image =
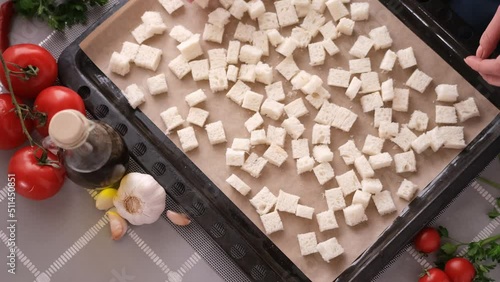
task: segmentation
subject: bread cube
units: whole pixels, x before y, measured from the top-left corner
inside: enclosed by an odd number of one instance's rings
[[[236,18],[236,19],[241,20],[245,13],[248,11],[249,7],[248,3],[247,3],[243,0],[234,0],[229,10],[230,14]]]
[[[206,59],[201,59],[203,60],[198,60],[189,62],[189,66],[190,66],[192,76],[194,81],[208,80],[209,78],[209,61]]]
[[[420,154],[424,151],[430,147],[431,143],[431,137],[425,133],[423,133],[414,140],[411,144],[412,149],[418,154]]]
[[[354,192],[359,189],[361,189],[361,185],[354,171],[350,170],[342,174],[335,177],[337,182],[342,190],[342,191],[345,197],[346,196]]]
[[[381,138],[368,134],[366,137],[364,145],[362,149],[362,153],[369,155],[376,155],[381,153],[383,146],[385,140]]]
[[[328,39],[325,39],[321,42],[320,42],[323,47],[330,56],[332,56],[340,52],[340,50],[338,47],[331,39],[327,38]]]
[[[375,173],[374,172],[370,164],[364,155],[359,157],[357,157],[354,161],[354,167],[355,167],[357,171],[363,179],[373,177]]]
[[[167,128],[167,133],[176,128],[184,123],[184,122],[183,118],[179,115],[177,107],[172,107],[160,113],[160,116],[164,123]]]
[[[252,146],[259,145],[267,144],[267,138],[266,133],[264,129],[259,129],[261,130],[254,130],[250,132],[251,136],[250,138],[250,142]],[[257,115],[258,113],[254,114]]]
[[[372,194],[369,193],[361,190],[356,190],[358,191],[355,191],[352,201],[352,205],[357,204],[361,204],[365,210],[368,205],[371,198]]]
[[[299,20],[297,14],[294,7],[291,2],[291,0],[281,0],[279,1],[275,1],[274,4],[279,24],[282,28],[285,27],[296,24],[300,21]]]
[[[348,71],[340,69],[333,69],[333,68],[329,70],[327,84],[331,86],[335,86],[340,87],[347,88],[349,85],[351,73]]]
[[[210,69],[216,69],[221,68],[225,69],[227,66],[227,53],[226,49],[222,48],[218,48],[216,49],[212,49],[208,50],[208,54],[210,65]]]
[[[346,224],[349,226],[354,226],[359,224],[368,220],[367,215],[366,217],[365,211],[362,205],[360,204],[354,204],[343,209],[344,216]]]
[[[397,173],[413,172],[417,171],[415,155],[413,151],[411,149],[410,151],[402,153],[396,154],[394,156],[394,161]]]
[[[267,163],[267,160],[261,157],[254,153],[251,153],[249,157],[247,158],[245,162],[241,168],[244,171],[248,173],[253,177],[256,178],[260,177],[262,171]]]
[[[292,85],[292,90],[298,90],[305,86],[312,78],[313,76],[307,72],[302,70],[296,74],[290,81],[290,82]]]
[[[316,214],[317,221],[318,223],[320,233],[321,232],[335,229],[339,227],[334,214],[334,211],[330,209],[326,210],[326,211]]]
[[[288,117],[292,117],[293,116],[297,118],[299,118],[309,113],[309,112],[305,106],[303,101],[301,97],[285,105],[284,109]]]
[[[305,98],[314,108],[319,109],[328,98],[322,94],[316,93],[312,93],[314,94],[308,95]],[[328,93],[327,90],[322,87],[321,86],[320,91],[323,92]]]
[[[331,140],[331,133],[330,126],[315,123],[312,130],[312,144],[330,144]]]
[[[273,81],[273,68],[267,64],[260,62],[259,61],[255,67],[255,80],[266,85],[270,85]]]
[[[469,119],[471,118],[480,116],[480,114],[474,99],[475,98],[471,97],[467,99],[458,103],[454,104],[455,110],[456,108],[456,113],[460,122],[464,122]]]
[[[321,78],[320,77],[316,75],[312,75],[310,78],[300,89],[303,93],[307,95],[311,95],[318,92],[317,91],[317,90],[322,87],[323,82]]]
[[[128,56],[115,52],[113,52],[109,62],[110,70],[111,72],[124,76],[130,72],[130,59]]]
[[[352,20],[347,18],[341,18],[338,23],[337,26],[337,31],[345,35],[350,36],[352,35],[354,29],[355,23],[356,22]]]
[[[240,151],[234,150],[230,148],[227,148],[226,151],[226,165],[229,166],[235,166],[240,167],[244,164],[245,160],[245,153],[244,151]]]
[[[276,66],[275,68],[284,78],[288,80],[292,79],[292,77],[300,71],[293,58],[293,56],[288,56],[290,57],[287,57]]]
[[[200,127],[203,127],[209,115],[209,112],[199,108],[193,107],[189,109],[189,111],[188,115],[186,119],[189,123],[196,125]]]
[[[291,57],[293,53],[298,46],[298,43],[294,38],[290,37],[286,37],[279,45],[275,50],[278,53],[286,57]]]
[[[456,102],[459,96],[458,91],[458,87],[455,83],[455,85],[443,84],[439,84],[441,85],[436,86],[435,91],[437,95],[437,97],[436,101],[445,102]]]
[[[393,41],[388,30],[386,26],[381,26],[371,30],[369,33],[369,37],[374,41],[374,46],[375,50],[384,49],[388,48],[392,46]]]
[[[313,66],[323,65],[326,57],[325,49],[322,42],[315,42],[317,43],[312,43],[308,45],[308,48],[310,60],[310,65]]]
[[[378,134],[380,138],[386,139],[390,139],[398,135],[399,133],[399,123],[382,121],[379,126]]]
[[[248,132],[252,132],[263,124],[263,122],[264,122],[262,117],[257,111],[255,114],[246,121],[245,121],[244,125]]]
[[[285,129],[281,127],[275,127],[271,125],[269,125],[267,131],[267,141],[269,145],[274,144],[275,144],[283,148],[285,143],[286,133]]]
[[[291,35],[290,37],[295,40],[296,44],[298,48],[306,48],[312,39],[312,34],[307,30],[301,27],[294,27],[292,30]]]
[[[271,29],[266,31],[268,37],[269,43],[271,43],[272,46],[276,47],[284,41],[284,37],[281,35],[277,29]]]
[[[329,21],[319,28],[319,30],[325,40],[329,39],[332,40],[338,38],[339,34],[339,33],[335,25],[332,21]]]
[[[330,162],[333,160],[333,153],[327,145],[317,145],[313,147],[313,156],[315,160],[319,163]]]
[[[296,139],[298,140],[293,140],[291,141],[292,147],[292,157],[295,159],[299,159],[303,157],[309,156],[309,148],[308,139]]]
[[[158,68],[161,58],[162,54],[162,50],[142,44],[139,48],[134,60],[135,65],[136,65],[143,68],[154,71]]]
[[[319,30],[319,29],[326,21],[325,17],[321,14],[313,10],[309,10],[306,15],[300,27],[306,30],[310,33],[312,37],[314,37],[318,34]]]
[[[429,119],[426,113],[416,110],[412,113],[410,120],[408,124],[408,128],[413,129],[419,131],[425,131],[427,128]]]
[[[355,21],[361,21],[368,20],[369,16],[369,7],[370,9],[369,3],[365,2],[357,2],[355,3],[351,3],[350,5],[350,9],[351,19]]]
[[[371,72],[371,65],[370,58],[364,58],[360,59],[357,59],[349,60],[349,66],[351,74],[356,74],[360,73]]]
[[[349,85],[346,90],[345,95],[352,101],[357,95],[361,88],[362,84],[361,80],[356,77],[353,77]]]
[[[167,82],[166,79],[165,74],[161,73],[161,74],[148,78],[147,81],[148,88],[151,95],[157,95],[162,93],[166,93],[168,90]]]
[[[315,163],[314,159],[312,157],[308,156],[306,156],[299,158],[296,162],[297,170],[297,174],[299,174],[299,175],[305,172],[309,172],[309,171],[313,170]]]
[[[342,2],[341,0],[329,0],[325,3],[334,21],[337,21],[349,15],[349,11]]]
[[[392,162],[392,158],[390,154],[386,152],[371,156],[368,159],[371,166],[374,170],[390,166]]]
[[[300,197],[295,195],[284,192],[284,191],[280,190],[279,193],[276,205],[276,210],[290,213],[295,214],[297,209],[298,203]]]
[[[226,183],[227,183],[233,188],[237,191],[244,196],[246,196],[251,190],[251,188],[237,176],[234,174],[231,175],[231,176],[226,179]]]
[[[351,165],[353,164],[355,159],[363,154],[357,149],[357,148],[353,140],[349,140],[344,144],[342,145],[338,148],[340,155],[344,161],[346,165]]]
[[[203,90],[201,89],[199,89],[195,91],[187,95],[186,94],[185,100],[190,107],[193,107],[205,101],[206,101],[207,97]]]
[[[227,141],[222,121],[218,121],[206,125],[205,128],[206,129],[209,141],[212,145],[223,143]]]
[[[333,237],[333,238],[330,239],[326,241],[319,243],[318,243],[316,248],[318,252],[319,252],[322,258],[327,262],[343,254],[344,250],[340,244],[338,243],[337,239]]]
[[[363,179],[361,182],[362,191],[366,192],[364,193],[376,194],[382,191],[383,187],[381,181],[378,179],[370,178],[366,178],[368,179]]]
[[[393,79],[389,79],[381,83],[381,90],[382,98],[383,102],[392,101],[394,98],[394,94]]]
[[[226,76],[228,80],[229,81],[236,82],[238,80],[239,72],[239,68],[233,65],[229,65],[227,71]]]
[[[391,50],[387,50],[380,64],[380,66],[379,68],[384,71],[392,71],[394,66],[397,59],[397,54]]]
[[[418,190],[418,186],[416,185],[412,182],[406,179],[404,179],[398,189],[397,193],[398,197],[399,197],[406,200],[407,201],[411,201],[415,194]]]
[[[253,36],[252,43],[254,47],[261,51],[261,54],[265,56],[269,56],[269,43],[268,36],[266,32],[267,31],[254,31]]]
[[[135,109],[140,105],[145,102],[145,96],[143,92],[137,85],[138,84],[132,84],[128,86],[127,86],[125,90],[122,92],[129,104],[133,109]]]
[[[309,255],[317,252],[317,242],[316,235],[313,231],[308,233],[302,234],[298,234],[297,236],[300,248],[301,254],[303,256]]]
[[[148,39],[154,36],[155,34],[154,29],[153,29],[149,26],[146,24],[142,23],[133,30],[131,32],[132,35],[137,42],[137,43],[141,44]]]
[[[268,30],[281,28],[278,22],[278,18],[276,13],[270,12],[266,12],[257,18],[260,31],[261,30]]]
[[[219,26],[208,23],[206,23],[204,28],[203,35],[203,40],[221,44],[223,39],[224,33],[224,27]]]
[[[265,91],[268,98],[277,101],[281,101],[285,99],[285,95],[282,82],[280,81],[278,81],[266,86],[265,87]]]
[[[368,72],[366,73],[361,73],[360,77],[362,84],[361,89],[362,93],[369,93],[376,92],[381,90],[378,73],[376,72]],[[381,101],[381,96],[380,99]]]
[[[254,46],[248,45],[244,45],[243,47],[242,45],[239,55],[239,60],[242,62],[249,64],[256,64],[260,61],[262,54],[263,56],[263,51],[260,49]]]
[[[241,45],[240,41],[232,40],[228,43],[227,53],[226,62],[230,64],[236,64],[240,61],[238,61]]]
[[[248,8],[248,12],[251,19],[254,20],[266,12],[265,6],[263,1],[255,1],[248,3],[249,7]]]
[[[284,105],[271,99],[266,99],[262,105],[260,111],[261,114],[270,118],[274,120],[277,120],[282,116],[284,108]]]
[[[245,82],[249,82],[254,83],[256,78],[256,65],[242,64],[241,66],[240,64],[240,69],[238,77],[238,79]]]
[[[219,7],[213,11],[208,14],[208,18],[207,22],[216,26],[223,27],[229,23],[230,21],[231,14],[226,9]]]
[[[219,69],[210,69],[209,72],[209,81],[210,89],[214,92],[218,92],[223,91],[228,89],[228,82],[225,69],[221,68],[217,68]]]
[[[362,58],[366,57],[368,53],[373,46],[375,42],[371,39],[363,35],[360,35],[349,51],[349,54],[358,58]]]
[[[183,26],[181,25],[175,25],[171,30],[169,34],[170,36],[171,37],[180,43],[181,43],[187,40],[193,36],[194,34]]]
[[[409,68],[413,66],[417,65],[416,59],[412,47],[408,47],[408,48],[400,50],[395,53],[397,53],[398,61],[402,68],[405,69]]]
[[[133,62],[135,57],[136,56],[139,49],[140,45],[130,42],[126,41],[124,43],[123,41],[121,52],[120,50],[120,55],[124,56],[128,58],[129,62]]]
[[[363,112],[369,112],[373,111],[377,108],[383,107],[383,103],[382,98],[379,92],[378,91],[370,94],[365,95],[360,98],[361,105],[363,110]]]
[[[223,8],[227,10],[228,9],[229,9],[234,2],[234,0],[219,0],[220,5],[221,4]]]
[[[394,88],[394,96],[392,102],[392,108],[394,111],[403,112],[407,112],[409,107],[409,94],[410,94],[408,89],[396,88]]]
[[[279,167],[285,162],[288,157],[288,155],[286,151],[281,147],[275,144],[271,144],[268,149],[264,152],[263,157],[270,163],[278,167]]]
[[[461,149],[465,148],[466,145],[464,137],[464,127],[462,126],[442,126],[440,127],[439,128],[439,134],[441,139],[444,140],[444,148],[455,149]]]
[[[374,195],[373,196],[373,200],[379,214],[383,215],[398,211],[397,210],[397,209],[391,196],[391,195],[390,191],[386,190]]]
[[[334,211],[341,210],[346,207],[346,203],[345,201],[343,192],[341,188],[334,188],[326,190],[325,191],[325,198],[327,202],[328,209]]]
[[[188,62],[182,55],[178,55],[177,57],[172,60],[171,61],[168,65],[169,69],[176,75],[178,79],[181,79],[190,72],[191,72],[191,68]]]
[[[166,11],[170,14],[171,14],[180,8],[184,6],[184,2],[181,0],[159,0],[160,3]]]
[[[203,50],[199,42],[200,38],[199,34],[196,34],[192,36],[192,37],[176,46],[178,47],[177,48],[184,57],[185,59],[189,61],[194,59],[202,55],[203,55]]]
[[[226,97],[227,97],[237,104],[240,105],[242,104],[244,97],[247,91],[250,91],[250,87],[243,82],[239,80],[231,87],[231,89],[227,92]]]
[[[392,109],[390,108],[376,108],[374,112],[374,127],[377,128],[379,127],[382,122],[392,122]]]
[[[455,107],[451,106],[444,106],[436,105],[435,118],[435,122],[439,124],[454,124],[458,122],[458,120]]]
[[[310,9],[312,9],[320,13],[323,13],[326,7],[326,0],[312,0],[311,3]]]
[[[292,3],[295,7],[298,17],[301,18],[305,17],[310,10],[310,4],[311,6],[310,0],[292,0]]]
[[[196,138],[195,132],[193,128],[189,126],[184,128],[177,131],[177,136],[178,134],[180,142],[183,150],[185,152],[191,151],[199,146],[198,142]]]
[[[258,112],[262,103],[264,96],[250,90],[246,92],[241,106],[246,109],[253,111]]]
[[[407,86],[421,93],[423,93],[427,87],[428,87],[432,80],[432,78],[423,72],[418,69],[416,69],[409,78],[406,83]]]
[[[400,147],[403,151],[407,151],[411,148],[411,144],[417,137],[411,130],[406,127],[403,127],[399,133],[399,134],[390,140]]]
[[[256,210],[258,214],[262,215],[266,214],[273,208],[277,201],[277,197],[266,187],[263,187],[254,197],[250,199],[250,203],[253,205]]]
[[[261,220],[263,224],[264,228],[266,234],[269,235],[275,232],[283,230],[283,224],[280,217],[278,211],[274,211],[267,214],[264,214],[260,216]]]
[[[321,163],[313,168],[313,171],[320,185],[323,185],[329,181],[334,178],[335,174],[333,169],[330,163]]]
[[[163,34],[167,29],[167,27],[163,21],[163,20],[160,13],[158,12],[150,11],[146,11],[141,17],[141,19],[148,29],[150,29],[155,34]]]
[[[295,215],[299,217],[308,219],[312,219],[314,211],[314,208],[307,206],[298,204],[297,207],[295,214]]]
[[[233,141],[231,148],[238,151],[242,151],[249,152],[251,147],[250,140],[249,138],[234,138]]]
[[[292,138],[292,139],[296,139],[300,137],[303,133],[305,130],[305,126],[295,117],[291,117],[286,119],[285,119],[281,125]]]

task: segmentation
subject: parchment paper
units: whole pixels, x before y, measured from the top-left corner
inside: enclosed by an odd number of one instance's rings
[[[223,121],[228,143],[211,146],[204,129],[194,126],[200,147],[186,154],[259,228],[263,229],[258,215],[248,201],[265,185],[277,196],[280,189],[301,197],[299,203],[314,207],[316,214],[326,210],[327,206],[323,196],[324,190],[339,186],[334,179],[323,186],[319,185],[313,172],[297,175],[295,162],[291,156],[291,139],[287,136],[285,148],[290,156],[280,169],[268,163],[260,178],[256,179],[239,169],[225,166],[225,151],[235,137],[250,138],[242,123],[254,113],[243,109],[224,96],[226,92],[212,93],[207,82],[194,82],[189,74],[179,81],[166,65],[179,54],[175,40],[169,37],[168,33],[148,40],[144,44],[163,49],[164,53],[157,73],[164,72],[168,76],[169,93],[158,96],[147,95],[146,103],[139,107],[160,129],[165,130],[165,126],[160,118],[159,113],[172,106],[177,106],[182,116],[186,119],[189,108],[184,99],[186,95],[200,88],[207,93],[208,101],[198,106],[209,111],[210,115],[207,122]],[[359,34],[367,34],[372,28],[384,25],[388,27],[394,42],[391,49],[395,51],[411,46],[415,49],[419,69],[435,79],[423,94],[411,90],[409,112],[405,113],[394,112],[393,119],[401,124],[408,123],[411,113],[416,109],[426,112],[430,118],[429,130],[434,127],[435,85],[443,83],[459,85],[460,101],[473,96],[481,112],[481,117],[464,122],[466,142],[470,142],[498,113],[498,109],[489,102],[389,11],[377,1],[367,0],[370,4],[370,21],[356,22],[354,36],[344,36],[334,40],[342,52],[327,59],[323,66],[310,67],[307,49],[295,50],[294,57],[300,68],[321,77],[332,95],[330,101],[355,111],[359,117],[349,134],[333,128],[331,147],[335,154],[333,166],[337,176],[352,168],[345,165],[339,155],[337,148],[351,138],[355,141],[357,147],[361,149],[367,134],[378,135],[373,126],[373,113],[363,114],[358,97],[351,103],[344,94],[345,89],[327,86],[326,82],[329,68],[341,68],[349,70],[348,60],[353,58],[347,53]],[[303,219],[287,213],[280,213],[286,230],[269,235],[270,239],[313,281],[332,281],[344,270],[368,247],[372,244],[385,228],[389,226],[407,203],[396,196],[396,191],[403,178],[408,178],[422,189],[458,154],[459,150],[442,149],[437,154],[429,150],[417,156],[418,173],[399,174],[394,173],[394,166],[376,171],[376,177],[382,181],[385,189],[390,190],[399,212],[380,217],[372,201],[366,209],[369,221],[352,228],[346,225],[341,211],[335,213],[340,228],[319,233],[316,220]],[[125,78],[108,71],[108,61],[113,51],[120,52],[122,41],[136,42],[129,32],[141,23],[140,16],[147,10],[160,11],[169,29],[178,24],[182,24],[193,32],[202,34],[208,13],[218,5],[218,1],[211,1],[211,6],[204,11],[196,5],[189,4],[169,16],[156,0],[132,0],[98,28],[82,42],[81,47],[99,68],[121,89],[135,82],[147,93],[146,79],[156,73],[135,67]],[[336,236],[345,250],[344,254],[328,263],[324,262],[318,254],[301,257],[296,235],[315,230],[319,242]],[[396,64],[395,69],[387,74],[379,74],[381,82],[391,77],[395,80],[395,87],[402,87],[415,68],[403,70]],[[230,187],[224,180],[234,172],[253,188],[246,198]],[[223,45],[202,42],[205,52],[204,58],[208,58],[206,51],[213,48],[227,48],[227,43],[232,37],[238,21],[233,18],[226,28]],[[300,119],[307,129],[303,136],[311,140],[311,131],[317,111],[304,100],[311,114]],[[291,92],[291,86],[278,72],[274,71],[275,80],[283,80],[287,95],[286,103],[305,95]],[[369,54],[373,70],[377,71],[385,50],[377,51],[371,50]],[[274,66],[284,58],[272,49],[269,57],[263,57],[263,61]],[[401,152],[393,142],[385,141],[384,150],[392,154]],[[277,122],[264,117],[266,130],[269,124],[280,127],[283,117]],[[263,86],[258,83],[251,85],[253,91],[265,94]],[[251,150],[261,156],[267,146],[260,145]],[[173,132],[169,137],[180,147],[177,135]],[[271,1],[265,1],[267,10],[275,11]],[[281,29],[282,34],[288,36],[292,28]],[[252,23],[247,14],[242,22]],[[312,42],[322,40],[320,33]],[[348,205],[352,199],[352,194],[346,198]],[[325,9],[325,17],[330,20],[329,12]]]

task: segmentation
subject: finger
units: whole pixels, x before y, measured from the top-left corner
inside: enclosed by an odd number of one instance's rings
[[[465,59],[466,63],[474,70],[482,74],[492,75],[496,74],[500,74],[500,62],[496,59],[482,59],[475,56],[470,56]]]
[[[479,45],[476,55],[481,58],[485,59],[491,55],[500,40],[500,5],[496,13],[484,32],[480,39]]]
[[[496,86],[500,86],[500,76],[490,75],[481,75],[485,81],[492,85]]]

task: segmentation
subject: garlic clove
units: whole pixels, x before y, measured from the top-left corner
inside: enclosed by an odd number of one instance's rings
[[[104,189],[95,197],[96,201],[96,208],[99,210],[107,210],[113,207],[114,207],[113,199],[116,195],[117,194],[117,190],[113,188],[108,188]]]
[[[111,210],[105,213],[108,216],[112,238],[114,240],[118,240],[122,238],[125,234],[127,230],[128,226],[128,225],[125,219],[120,216],[115,210]]]
[[[167,210],[166,215],[169,220],[176,225],[181,226],[185,226],[191,223],[191,220],[186,216],[188,215],[179,213],[169,210]]]

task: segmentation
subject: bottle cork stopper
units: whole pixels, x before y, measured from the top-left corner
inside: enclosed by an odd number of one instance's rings
[[[89,135],[89,122],[83,114],[75,110],[63,110],[53,116],[49,125],[49,135],[54,143],[59,147],[63,149],[75,149],[83,144]]]

